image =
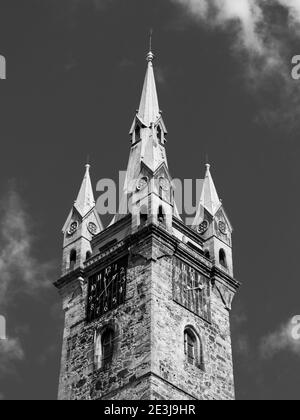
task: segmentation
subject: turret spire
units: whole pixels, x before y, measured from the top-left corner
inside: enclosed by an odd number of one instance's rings
[[[215,186],[212,177],[210,170],[210,164],[206,162],[205,168],[206,166],[206,171],[201,193],[198,207],[195,219],[194,218],[193,226],[198,226],[203,220],[205,211],[207,211],[213,218],[217,212],[222,205],[222,203],[219,197]]]
[[[92,250],[91,244],[92,238],[103,230],[103,226],[100,219],[96,208],[90,175],[90,164],[85,164],[85,174],[77,198],[72,207],[62,230],[64,236],[63,249],[63,275],[73,270],[83,266],[84,263],[91,254]]]
[[[90,165],[88,162],[85,166],[85,169],[86,167],[85,173],[79,193],[74,205],[76,209],[83,218],[95,205],[95,201],[91,182],[90,175]]]
[[[211,175],[210,168],[211,167],[209,163],[206,163],[206,172],[201,195],[200,200],[200,205],[202,205],[213,217],[221,205],[222,204],[220,200],[216,189]]]

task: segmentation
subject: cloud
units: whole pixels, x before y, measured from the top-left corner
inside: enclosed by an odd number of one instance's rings
[[[231,319],[231,329],[234,336],[233,346],[235,353],[244,358],[247,359],[251,356],[251,349],[250,340],[247,334],[247,326],[248,318],[244,308],[242,304],[238,301],[232,314]]]
[[[21,345],[19,340],[14,338],[8,338],[8,339],[0,341],[0,375],[8,374],[14,373],[14,363],[17,361],[22,361],[24,358],[24,352]]]
[[[166,78],[166,73],[167,73],[165,69],[160,66],[156,66],[155,75],[157,83],[161,85],[165,84],[167,77]]]
[[[291,58],[298,53],[292,50],[293,41],[300,39],[300,0],[169,0],[182,6],[193,19],[209,29],[225,31],[232,34],[232,51],[238,55],[243,66],[245,78],[248,87],[258,95],[260,99],[269,100],[269,104],[259,104],[262,108],[262,118],[272,122],[280,115],[280,122],[294,124],[299,116],[300,102],[300,83],[295,83],[291,76]]]
[[[0,300],[1,306],[7,305],[18,293],[34,295],[51,285],[51,275],[54,265],[48,262],[40,262],[34,255],[34,240],[30,218],[26,212],[20,196],[15,190],[11,190],[1,201],[0,216]]]
[[[37,359],[37,363],[40,365],[44,365],[48,363],[49,362],[49,358],[54,357],[52,356],[56,355],[58,348],[57,343],[53,343],[55,344],[50,345],[42,352],[41,353]]]
[[[248,357],[250,354],[250,347],[249,338],[245,334],[243,335],[239,335],[236,337],[235,348],[236,353],[240,355],[241,356]]]
[[[277,354],[283,352],[290,352],[300,357],[300,340],[295,340],[292,335],[293,327],[292,320],[287,323],[287,324],[280,326],[278,330],[274,332],[269,334],[262,338],[260,346],[260,353],[263,358],[271,358]]]
[[[35,239],[32,232],[33,227],[32,223],[19,194],[17,193],[15,189],[11,189],[1,200],[0,211],[0,299],[1,311],[4,307],[8,312],[15,297],[24,294],[32,296],[38,296],[40,292],[47,289],[51,284],[53,277],[54,263],[42,262],[37,259],[34,253],[34,247]],[[16,373],[14,367],[16,361],[21,361],[26,358],[19,338],[10,337],[5,340],[0,340],[0,375],[12,374]],[[23,335],[28,332],[28,327],[25,325],[15,327],[15,334],[18,336]]]

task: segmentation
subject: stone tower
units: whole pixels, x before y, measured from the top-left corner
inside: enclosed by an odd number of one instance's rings
[[[119,212],[107,228],[103,228],[96,210],[88,166],[79,195],[63,228],[64,238],[62,277],[55,283],[62,297],[65,320],[59,390],[59,400],[179,399],[192,400],[234,399],[234,386],[229,313],[232,300],[239,284],[233,277],[232,254],[232,228],[216,190],[208,164],[196,216],[191,226],[185,225],[179,216],[174,199],[174,186],[169,171],[165,149],[167,132],[159,106],[153,68],[154,55],[150,51],[147,56],[147,70],[140,105],[130,130],[131,146],[129,161]]]

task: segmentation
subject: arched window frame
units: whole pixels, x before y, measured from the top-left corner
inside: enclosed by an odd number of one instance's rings
[[[111,364],[115,351],[115,343],[114,345],[116,335],[115,330],[112,326],[106,326],[103,330],[95,332],[94,349],[94,365],[97,370],[103,369]],[[104,341],[107,337],[108,334],[110,334],[110,346],[109,350],[104,348],[105,344]]]
[[[157,213],[157,219],[159,223],[164,224],[166,223],[166,215],[164,209],[162,205],[159,205]]]
[[[143,205],[140,210],[140,225],[143,226],[147,223],[148,219],[148,209],[146,205]]]
[[[187,326],[184,330],[184,346],[185,362],[189,365],[194,366],[202,370],[205,370],[204,363],[203,343],[200,337],[192,326]],[[193,340],[194,345],[193,350],[189,349],[189,340]]]
[[[227,262],[227,258],[225,250],[222,248],[220,248],[219,253],[219,262],[221,266],[227,269],[228,267]]]
[[[70,252],[69,259],[69,266],[70,270],[73,270],[77,262],[77,253],[76,249],[72,249]]]

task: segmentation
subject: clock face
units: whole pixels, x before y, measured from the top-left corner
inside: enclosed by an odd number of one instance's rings
[[[88,230],[93,236],[96,235],[98,230],[96,224],[92,222],[91,221],[88,225]]]
[[[209,279],[204,276],[184,262],[177,258],[174,258],[173,263],[173,299],[178,303],[197,315],[210,322],[211,315],[210,312],[210,284]]]
[[[222,234],[226,234],[227,232],[227,228],[225,222],[221,221],[219,221],[218,225],[219,229]]]
[[[78,224],[79,226],[78,222],[72,222],[69,228],[68,233],[70,236],[74,234],[77,230],[78,228]]]
[[[144,189],[147,186],[148,182],[148,178],[146,177],[142,177],[144,178],[139,179],[137,183],[137,190],[140,191]]]
[[[209,226],[209,222],[206,220],[204,220],[198,227],[198,233],[200,234],[204,234],[207,230]]]
[[[159,181],[160,186],[161,186],[164,191],[168,191],[170,186],[170,185],[169,181],[165,178],[161,177]]]
[[[114,309],[125,302],[127,273],[128,257],[126,256],[90,277],[88,287],[88,296],[87,317],[89,322],[94,320]]]

